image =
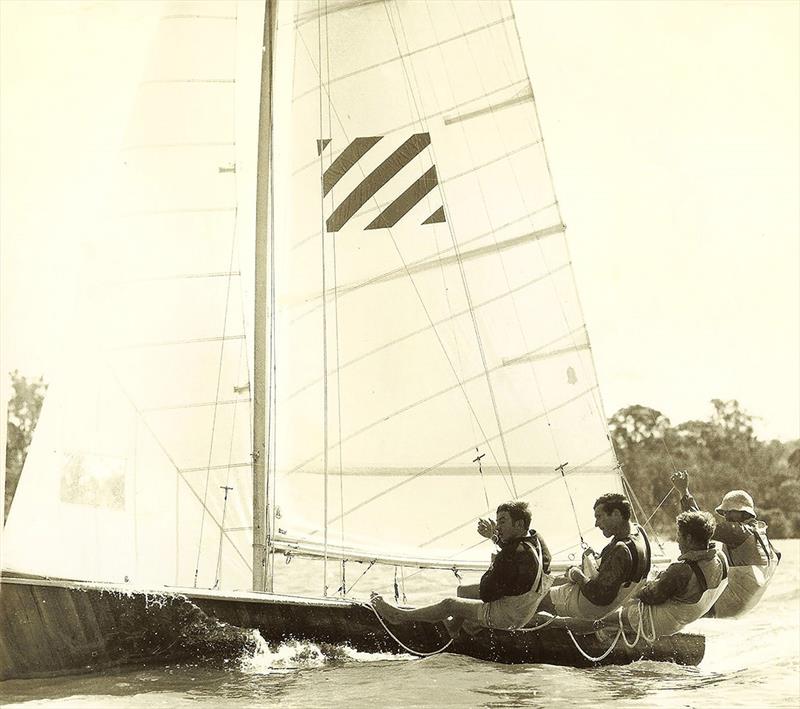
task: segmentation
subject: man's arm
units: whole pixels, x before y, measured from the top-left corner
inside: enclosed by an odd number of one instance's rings
[[[682,511],[701,511],[695,500],[690,493],[688,487],[688,471],[678,471],[672,474],[671,479],[672,485],[680,494],[680,502]]]
[[[643,603],[649,605],[660,605],[677,595],[685,589],[688,582],[692,575],[691,567],[684,563],[673,563],[654,580],[646,583],[637,594]]]
[[[715,530],[712,536],[713,540],[722,542],[732,548],[737,547],[749,538],[750,532],[740,523],[723,520],[717,522]],[[681,493],[680,505],[683,511],[700,511],[698,504],[689,491],[688,484],[688,473],[684,471],[678,471],[671,476],[672,483],[676,490]]]
[[[621,586],[629,574],[632,561],[630,553],[624,543],[618,542],[607,557],[601,563],[597,575],[594,579],[582,582],[579,578],[578,582],[581,587],[581,593],[592,603],[599,606],[609,605],[617,595]]]
[[[543,573],[549,573],[549,570],[552,557],[551,553],[548,546],[542,536],[537,533],[537,538],[540,544],[542,553],[542,567]]]
[[[488,602],[501,598],[506,595],[505,590],[508,578],[511,568],[509,556],[501,550],[494,558],[490,567],[482,576],[479,583],[479,596],[481,601]]]

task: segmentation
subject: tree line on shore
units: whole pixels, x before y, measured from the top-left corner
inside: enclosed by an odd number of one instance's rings
[[[769,526],[770,536],[774,538],[800,538],[800,440],[788,442],[758,440],[754,432],[752,416],[743,410],[738,401],[713,399],[711,403],[712,411],[708,420],[693,420],[674,425],[657,409],[637,404],[620,409],[609,419],[609,428],[619,463],[646,519],[652,515],[652,523],[659,530],[672,535],[674,531],[674,518],[680,511],[679,494],[672,489],[669,477],[673,471],[688,470],[691,491],[701,509],[712,511],[719,505],[725,492],[741,488],[753,496],[758,514]]]
[[[710,419],[688,421],[675,425],[657,409],[637,404],[620,409],[609,418],[609,432],[641,522],[651,517],[651,523],[668,537],[672,535],[675,517],[680,510],[678,494],[671,490],[670,473],[686,469],[690,475],[690,489],[702,509],[713,510],[730,489],[745,489],[753,495],[759,515],[769,525],[772,538],[800,538],[800,440],[788,442],[758,440],[754,432],[752,416],[743,410],[737,401],[713,399]],[[47,389],[43,378],[28,378],[15,371],[11,373],[12,393],[8,407],[6,462],[5,511],[7,516]]]

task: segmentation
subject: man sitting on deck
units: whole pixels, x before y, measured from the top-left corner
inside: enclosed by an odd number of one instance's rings
[[[647,577],[651,564],[650,546],[643,529],[630,522],[631,506],[627,499],[619,493],[608,493],[599,497],[594,504],[595,524],[610,541],[602,551],[596,577],[590,579],[577,567],[569,568],[566,577],[556,579],[548,595],[542,602],[539,609],[560,616],[593,619],[599,619],[617,608],[637,590],[639,582]]]
[[[478,523],[478,531],[482,536],[493,539],[500,548],[478,586],[461,587],[457,598],[450,597],[431,605],[413,609],[403,609],[389,603],[379,595],[373,594],[372,603],[379,615],[392,623],[419,621],[432,622],[444,621],[453,637],[465,621],[469,621],[468,629],[470,633],[479,628],[513,629],[524,626],[534,615],[541,599],[550,585],[549,569],[550,553],[544,541],[534,530],[530,530],[531,514],[527,503],[520,501],[502,503],[497,509],[497,524],[481,519]]]
[[[767,535],[767,525],[757,518],[752,497],[745,490],[733,490],[726,493],[716,511],[723,519],[717,522],[712,539],[720,542],[730,566],[737,570],[731,572],[727,591],[711,611],[711,615],[718,617],[733,617],[743,614],[757,603],[764,591],[780,558],[780,554],[773,547]],[[681,508],[685,511],[698,511],[699,507],[689,491],[689,480],[687,471],[678,471],[671,476],[672,485],[681,495]]]
[[[728,566],[724,556],[711,541],[715,526],[714,518],[707,512],[692,511],[680,513],[676,519],[678,544],[681,553],[677,561],[671,564],[653,580],[644,584],[620,609],[599,620],[557,618],[550,623],[551,627],[566,627],[577,633],[590,633],[606,627],[615,628],[621,623],[626,633],[635,632],[637,640],[640,636],[650,641],[679,632],[685,626],[703,616],[712,606],[726,588]]]

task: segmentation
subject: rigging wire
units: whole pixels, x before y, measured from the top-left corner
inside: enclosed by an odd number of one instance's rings
[[[216,526],[223,529],[221,524],[215,518],[213,513],[207,506],[199,494],[189,482],[184,471],[178,465],[165,445],[161,440],[123,384],[113,367],[109,363],[109,369],[113,378],[124,398],[128,402],[135,413],[139,422],[145,427],[158,447],[175,471],[177,480],[182,480],[191,494]],[[245,566],[252,571],[250,562],[241,552],[226,532],[226,535]],[[177,510],[176,513],[176,541],[179,533],[177,522]],[[176,507],[179,498],[176,494]]]
[[[468,406],[494,459],[498,469],[502,470],[487,436],[459,377],[445,347],[440,334],[433,324],[433,320],[416,283],[409,271],[409,267],[400,250],[390,227],[387,231],[404,270],[412,286],[418,301],[443,353],[444,358],[452,372]],[[314,58],[303,37],[298,35],[312,64]],[[340,126],[344,131],[344,126],[335,107],[331,103],[331,114],[335,115]],[[363,173],[363,169],[360,165],[358,169]],[[342,136],[347,139],[346,132]]]
[[[332,237],[334,311],[334,329],[336,374],[337,424],[338,440],[342,442],[342,407],[341,384],[340,343],[338,289],[337,261],[337,239]],[[345,532],[344,519],[343,448],[341,443],[338,447],[340,527],[340,543],[344,548]],[[330,87],[330,35],[328,25],[328,2],[325,0],[326,13],[325,20],[326,66],[327,84]],[[332,139],[333,131],[331,113],[331,100],[330,93],[326,91],[328,110],[328,137]],[[341,588],[346,589],[345,563],[343,559],[341,566]],[[330,188],[330,200],[332,206],[335,202],[334,197],[335,185]],[[321,210],[324,217],[324,195],[321,200]]]
[[[574,502],[566,477],[565,468],[569,462],[565,462],[556,467],[555,470],[559,471],[563,480],[570,502],[579,535],[581,545],[584,549],[588,546],[585,541],[582,533],[579,519]]]
[[[326,291],[326,257],[324,205],[324,152],[320,147],[319,156],[320,190],[320,227],[321,261],[322,325],[323,406],[323,471],[324,475],[323,492],[323,523],[324,545],[323,568],[323,595],[327,596],[328,528],[328,458],[329,454],[328,431],[329,417],[328,404],[327,305]],[[324,126],[323,109],[322,70],[322,43],[321,10],[320,0],[316,0],[318,13],[317,26],[319,73],[319,92],[318,96],[319,110],[319,132],[321,140]]]
[[[457,240],[453,230],[449,207],[443,191],[441,192],[443,208],[447,217],[446,221],[458,267],[464,293],[466,300],[478,350],[483,368],[483,372],[490,398],[495,421],[511,484],[514,499],[518,497],[513,472],[497,402],[495,390],[489,374],[489,367],[481,334],[472,300],[472,296]],[[411,85],[410,74],[414,76],[414,81],[419,92],[419,84],[412,64],[410,73],[407,67],[392,18],[386,2],[384,7],[398,53],[401,58],[401,64],[407,83]],[[398,8],[398,22],[408,49],[408,41],[406,37],[401,15]],[[415,110],[418,117],[422,114],[412,90],[412,96]],[[441,47],[438,42],[435,25],[432,20],[430,24],[441,53]],[[436,151],[431,142],[430,148],[435,157]],[[447,63],[443,62],[446,72]],[[426,6],[430,18],[430,9]],[[465,142],[469,151],[469,142]]]
[[[238,406],[234,405],[232,418],[228,457],[228,466],[226,472],[225,482],[222,488],[224,492],[223,510],[220,525],[220,536],[214,588],[218,588],[220,583],[223,549],[225,516],[228,498],[228,493],[234,489],[230,484],[231,466],[233,458],[233,449],[235,437]],[[239,369],[241,369],[242,359],[246,348],[241,348],[240,352]]]
[[[222,319],[222,338],[220,345],[217,368],[217,377],[212,417],[211,430],[208,452],[206,473],[203,497],[203,512],[201,516],[200,529],[198,540],[198,546],[194,576],[194,587],[197,587],[204,532],[211,465],[216,429],[217,416],[220,393],[226,337],[227,324],[229,308],[234,256],[236,249],[236,229],[238,214],[238,209],[234,209],[234,215],[228,273],[226,284],[225,302]]]

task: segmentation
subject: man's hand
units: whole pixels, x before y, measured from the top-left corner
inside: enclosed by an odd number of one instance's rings
[[[677,471],[671,475],[671,481],[674,488],[684,497],[688,492],[688,475],[687,471]]]
[[[491,539],[495,532],[496,528],[496,521],[489,519],[479,518],[477,525],[477,533],[483,537]]]
[[[566,575],[569,581],[580,586],[582,586],[589,581],[587,578],[579,567],[573,566],[568,569]]]

